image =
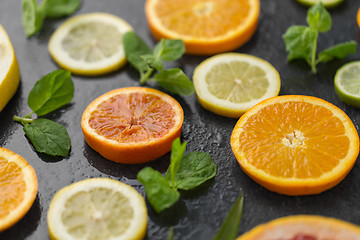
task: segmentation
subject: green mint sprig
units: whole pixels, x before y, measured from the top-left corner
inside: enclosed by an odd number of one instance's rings
[[[330,30],[332,26],[332,20],[330,15],[321,2],[308,9],[307,22],[309,26],[293,26],[289,27],[283,37],[286,46],[286,50],[289,52],[288,57],[288,61],[296,59],[304,59],[311,67],[313,73],[317,73],[316,66],[322,62],[327,62],[336,58],[345,58],[348,54],[356,53],[357,41],[352,41],[341,43],[326,49],[318,54],[316,58],[317,48],[317,40],[320,32],[326,32]]]
[[[134,32],[128,32],[123,37],[124,48],[126,57],[130,63],[140,74],[140,84],[144,84],[148,81],[155,81],[162,87],[173,93],[185,96],[192,95],[194,92],[194,88],[192,83],[182,70],[178,68],[164,70],[164,66],[163,61],[170,62],[181,58],[185,51],[184,43],[180,40],[167,40],[163,39],[157,44],[153,50]],[[154,74],[157,70],[159,72]]]
[[[54,18],[66,16],[70,15],[76,11],[81,5],[81,0],[44,0],[38,7],[37,0],[22,0],[22,21],[25,34],[29,37],[33,35],[38,32],[42,28],[43,22],[46,18]]]
[[[213,239],[214,240],[235,240],[238,230],[242,216],[243,208],[243,203],[244,199],[243,195],[240,195],[236,200],[232,206],[227,216],[219,230]],[[173,228],[170,228],[168,233],[167,240],[174,240],[174,233]]]
[[[70,153],[71,143],[70,138],[65,128],[61,125],[48,119],[43,118],[31,119],[32,114],[35,114],[39,117],[47,114],[71,102],[74,92],[74,86],[71,78],[71,74],[69,71],[61,70],[57,70],[45,76],[37,82],[31,90],[28,97],[28,104],[32,111],[32,112],[23,117],[15,116],[14,115],[13,120],[21,123],[24,125],[23,129],[27,137],[31,142],[37,152],[44,153],[53,156],[66,156]]]
[[[243,208],[243,203],[244,199],[243,195],[240,195],[236,200],[232,207],[231,208],[226,218],[213,240],[235,240],[238,230],[242,216]]]
[[[209,154],[202,152],[191,152],[183,156],[187,143],[185,142],[181,144],[180,139],[178,138],[173,141],[172,147],[170,164],[165,177],[159,172],[149,167],[142,169],[137,176],[138,181],[144,185],[147,197],[150,203],[158,213],[171,206],[178,201],[180,194],[178,189],[186,190],[190,190],[196,187],[215,176],[217,168]]]

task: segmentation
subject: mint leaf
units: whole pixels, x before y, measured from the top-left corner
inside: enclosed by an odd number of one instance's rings
[[[163,71],[163,64],[161,60],[157,58],[153,55],[152,54],[148,54],[146,55],[142,55],[141,57],[149,66],[154,68],[158,71]]]
[[[71,145],[71,141],[67,132],[65,128],[61,125],[53,121],[46,119],[40,119],[35,120],[31,123],[25,125],[23,129],[26,135],[31,142],[35,149],[39,152],[54,156],[67,156],[69,153]]]
[[[286,49],[289,53],[288,57],[288,61],[296,59],[304,59],[310,64],[312,60],[312,56],[314,49],[314,41],[316,44],[317,38],[317,31],[311,28],[304,26],[291,26],[286,32],[283,36],[284,41],[286,46]]]
[[[228,214],[225,220],[220,229],[216,235],[213,239],[214,240],[234,240],[236,237],[240,223],[242,215],[243,209],[243,202],[244,198],[241,194],[236,200]]]
[[[176,175],[182,159],[186,148],[187,142],[181,143],[179,138],[176,138],[173,142],[172,144],[171,155],[170,165],[168,169],[169,174],[170,175],[166,174],[166,177],[170,184],[173,189],[175,188],[175,177]]]
[[[165,70],[165,71],[159,73],[154,76],[154,80],[162,87],[176,94],[178,94],[184,96],[188,96],[193,94],[194,92],[194,88],[192,83],[186,75],[184,74],[182,70],[178,68],[174,68],[174,69]]]
[[[46,17],[53,18],[62,17],[70,15],[73,13],[79,8],[81,4],[81,0],[44,0],[45,4],[45,13]]]
[[[146,167],[139,172],[137,176],[138,181],[144,185],[146,194],[149,201],[157,213],[158,213],[171,206],[176,202],[177,202],[180,196],[179,192],[176,190],[171,188],[166,178],[162,176],[160,172],[156,171],[150,167]]]
[[[38,81],[31,90],[28,97],[28,104],[31,109],[39,116],[41,116],[51,112],[61,107],[66,104],[70,103],[73,97],[74,87],[71,77],[71,73],[69,71],[61,70],[56,70],[53,72],[48,74]]]
[[[320,32],[326,32],[330,30],[332,26],[332,22],[331,17],[328,11],[326,10],[321,2],[319,2],[319,3],[315,5],[308,10],[307,21],[308,25],[315,30],[316,30]]]
[[[147,62],[143,59],[140,57],[144,55],[152,54],[152,51],[148,45],[134,32],[127,32],[123,37],[123,41],[125,54],[128,60],[131,64],[134,67],[142,74],[149,69]]]
[[[41,29],[43,23],[44,17],[44,12],[40,9],[37,8],[37,4],[36,0],[22,0],[22,22],[25,34],[29,37],[33,35]]]
[[[154,50],[154,54],[156,58],[159,58],[165,61],[174,61],[182,57],[182,56],[185,52],[185,47],[183,41],[179,40],[171,40],[161,39],[161,41],[155,46]]]
[[[357,45],[356,41],[348,41],[350,42],[346,42],[338,44],[332,47],[328,48],[323,51],[319,53],[319,57],[318,62],[326,62],[331,60],[335,58],[344,58],[348,55],[351,54],[355,54],[356,52]]]
[[[200,152],[191,152],[184,156],[181,161],[175,177],[175,187],[179,189],[188,190],[192,189],[200,185],[206,181],[212,178],[216,175],[217,168],[213,161],[211,157],[208,153]],[[172,172],[169,172],[171,176],[174,176]]]

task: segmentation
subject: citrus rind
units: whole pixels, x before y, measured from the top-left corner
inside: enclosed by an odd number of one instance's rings
[[[219,115],[234,118],[238,118],[254,105],[265,99],[276,96],[279,94],[281,84],[279,72],[268,62],[260,58],[251,55],[238,53],[222,53],[209,58],[204,61],[194,70],[193,79],[195,90],[200,104],[206,109]],[[206,81],[205,82],[206,75],[211,73],[211,68],[219,64],[231,62],[232,61],[241,61],[249,63],[253,66],[257,66],[266,72],[266,77],[268,81],[269,85],[265,94],[261,98],[255,99],[245,103],[233,103],[223,99],[220,99],[213,95],[208,89]]]
[[[209,55],[224,52],[231,51],[241,46],[251,38],[255,32],[258,24],[258,20],[260,12],[260,0],[249,1],[252,6],[247,18],[242,25],[220,36],[208,38],[204,37],[198,37],[187,35],[182,35],[173,30],[168,28],[163,25],[156,14],[155,7],[159,1],[157,0],[147,0],[146,2],[145,9],[146,15],[150,30],[153,35],[158,41],[162,38],[173,39],[180,39],[184,41],[187,54],[200,55]]]
[[[18,64],[13,47],[10,41],[9,37],[4,29],[0,23],[0,94],[0,113],[13,96],[17,90],[20,80],[20,72]]]
[[[160,91],[154,89],[142,87],[130,87],[126,88],[122,88],[113,90],[104,94],[93,101],[86,109],[83,114],[81,124],[85,139],[88,144],[91,147],[105,158],[112,161],[128,164],[135,164],[142,163],[154,160],[162,156],[171,150],[172,143],[176,138],[180,137],[183,122],[184,118],[183,111],[180,104],[172,97]],[[174,124],[172,128],[167,133],[160,137],[156,138],[152,138],[143,142],[131,142],[123,143],[115,140],[109,139],[96,133],[94,129],[89,126],[89,119],[92,112],[97,109],[98,105],[110,98],[119,94],[129,94],[131,93],[137,93],[150,94],[158,97],[167,102],[172,106],[175,113]]]
[[[68,231],[64,225],[62,219],[62,215],[66,209],[65,207],[66,203],[71,197],[80,192],[88,192],[97,188],[100,189],[106,189],[114,193],[119,193],[126,197],[129,201],[127,201],[134,213],[130,224],[125,233],[120,236],[116,236],[109,239],[114,240],[126,240],[131,239],[138,240],[143,239],[146,233],[147,221],[147,210],[145,202],[143,198],[133,187],[115,180],[107,178],[93,178],[80,181],[65,187],[56,193],[50,205],[47,217],[49,235],[52,240],[60,240],[65,239],[72,240],[79,239],[68,233]],[[101,197],[112,197],[110,196],[98,196]]]
[[[320,2],[320,1],[322,2],[324,7],[328,8],[332,8],[335,7],[343,2],[345,0],[296,0],[300,3],[307,6],[312,6]]]
[[[335,90],[337,94],[341,100],[349,105],[360,107],[360,94],[356,94],[349,92],[344,85],[342,81],[346,81],[342,76],[342,75],[350,72],[351,73],[357,76],[352,76],[352,80],[355,82],[351,82],[351,90],[357,89],[360,93],[360,61],[354,61],[356,62],[351,62],[344,65],[339,69],[337,71],[334,79]],[[356,72],[351,68],[355,68],[353,67],[357,68],[357,72]]]
[[[104,74],[112,72],[122,67],[126,62],[126,58],[123,46],[120,42],[117,49],[113,49],[110,57],[105,57],[100,61],[95,61],[91,62],[82,60],[77,60],[70,56],[68,52],[63,49],[63,40],[70,35],[68,34],[75,28],[85,24],[90,26],[95,22],[116,28],[117,34],[122,35],[127,32],[132,31],[132,27],[124,20],[116,16],[106,13],[90,13],[73,17],[62,24],[53,34],[50,39],[48,47],[49,53],[57,64],[61,67],[70,71],[75,74],[92,76]],[[99,44],[94,40],[92,44]],[[121,42],[121,35],[119,40]]]
[[[23,195],[23,199],[21,203],[4,218],[0,218],[0,232],[4,231],[12,226],[17,222],[28,212],[36,198],[38,188],[38,184],[37,177],[35,171],[31,165],[21,156],[7,149],[0,147],[0,159],[2,158],[11,163],[14,163],[21,168],[21,171],[23,175],[23,179],[22,179],[26,186],[26,190]]]
[[[267,99],[256,105],[243,115],[238,121],[232,132],[231,139],[231,144],[232,150],[242,170],[252,179],[267,189],[271,191],[286,195],[305,195],[318,194],[335,186],[343,180],[353,167],[359,153],[359,137],[355,127],[348,116],[344,112],[334,105],[321,99],[315,97],[307,96],[285,95],[287,96],[280,96]],[[334,116],[340,119],[343,124],[346,131],[345,134],[351,142],[346,156],[342,159],[340,159],[340,163],[330,171],[316,178],[295,178],[297,177],[288,178],[270,175],[262,169],[258,169],[249,162],[242,151],[238,147],[240,144],[239,136],[244,130],[242,127],[252,115],[256,115],[258,111],[267,106],[277,103],[283,103],[288,101],[303,102],[308,102],[312,104],[322,106],[330,110]]]
[[[246,233],[237,238],[237,240],[245,240],[268,239],[294,239],[300,234],[299,239],[306,239],[301,237],[309,236],[309,240],[313,235],[319,237],[313,239],[323,239],[323,237],[331,235],[331,239],[360,239],[360,229],[357,225],[333,218],[313,215],[295,215],[293,216],[288,216],[279,218],[255,227]]]

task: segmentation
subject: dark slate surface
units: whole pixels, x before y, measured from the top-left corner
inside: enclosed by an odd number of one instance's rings
[[[37,240],[48,239],[46,216],[49,204],[56,191],[76,181],[93,177],[110,177],[132,185],[144,196],[144,189],[136,179],[137,172],[145,166],[150,166],[164,173],[169,163],[169,154],[148,164],[131,166],[112,163],[95,152],[85,143],[80,126],[81,115],[87,105],[96,97],[112,89],[130,86],[138,86],[137,72],[128,65],[115,73],[95,78],[73,76],[75,87],[75,95],[71,104],[47,116],[66,126],[72,141],[71,156],[64,158],[52,158],[35,152],[24,135],[21,124],[14,123],[11,118],[14,114],[23,116],[31,111],[26,104],[28,94],[34,83],[44,75],[58,68],[49,55],[47,49],[47,43],[52,33],[66,19],[47,20],[40,33],[29,39],[25,37],[21,23],[21,11],[20,0],[0,0],[0,22],[6,29],[14,46],[21,71],[21,83],[14,97],[0,114],[0,146],[7,148],[25,157],[36,170],[39,182],[38,194],[34,204],[28,213],[21,221],[0,235],[0,239],[13,240],[22,239]],[[316,196],[288,197],[270,192],[254,182],[242,172],[234,157],[229,144],[230,134],[237,120],[215,115],[203,109],[194,95],[189,97],[174,96],[181,104],[186,114],[181,139],[188,141],[188,151],[200,150],[210,153],[218,167],[218,172],[216,178],[193,191],[183,192],[180,201],[173,207],[157,215],[148,203],[149,219],[146,239],[157,240],[166,238],[169,227],[174,227],[175,239],[191,239],[204,240],[211,239],[219,228],[231,205],[242,191],[245,197],[243,218],[239,230],[239,235],[261,223],[283,216],[295,214],[315,214],[333,217],[360,224],[360,170],[358,161],[348,176],[337,187]],[[344,63],[359,59],[359,52],[345,59],[319,65],[317,75],[311,74],[310,69],[304,62],[298,61],[288,64],[284,45],[281,36],[291,24],[306,24],[305,20],[307,9],[293,0],[261,0],[261,13],[258,30],[250,41],[235,51],[251,54],[262,58],[272,63],[280,73],[282,81],[280,94],[300,94],[320,97],[338,106],[348,114],[358,130],[360,122],[360,110],[343,104],[336,95],[334,91],[333,81],[336,70]],[[149,33],[144,12],[144,0],[84,0],[82,7],[75,15],[92,12],[108,12],[124,18],[152,47],[156,43]],[[320,36],[319,51],[336,43],[355,39],[359,44],[360,40],[360,31],[355,22],[355,17],[359,4],[359,0],[346,0],[344,4],[330,11],[333,18],[333,27],[331,31]],[[194,68],[207,57],[203,56],[185,56],[175,64],[181,67],[188,76],[192,76]]]

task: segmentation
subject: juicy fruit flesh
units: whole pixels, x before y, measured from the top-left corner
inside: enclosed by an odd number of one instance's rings
[[[175,124],[175,113],[171,105],[163,100],[159,97],[153,95],[141,93],[129,93],[116,95],[101,103],[91,114],[89,121],[90,127],[96,131],[96,133],[109,139],[124,143],[139,142],[148,140],[154,138],[159,138],[165,135]]]
[[[345,89],[348,92],[355,95],[360,95],[360,63],[359,65],[355,65],[350,67],[339,76],[341,80],[341,84]]]
[[[206,82],[210,93],[220,99],[226,100],[235,103],[244,103],[249,102],[255,99],[259,99],[264,96],[269,86],[269,83],[266,77],[266,72],[257,66],[251,65],[249,63],[241,61],[230,61],[232,62],[218,64],[213,67],[206,76]]]
[[[24,177],[21,168],[15,163],[10,163],[4,158],[0,157],[0,220],[5,217],[6,217],[22,202],[24,198],[24,194],[23,194],[26,190],[26,186],[24,181]]]
[[[239,136],[240,144],[240,149],[244,154],[247,161],[258,169],[261,169],[270,175],[285,178],[316,178],[332,170],[347,154],[350,143],[349,138],[345,135],[345,128],[340,119],[334,116],[332,112],[324,107],[304,102],[298,102],[294,101],[285,103],[269,105],[259,110],[258,114],[252,115],[243,126],[243,130]]]
[[[65,211],[61,214],[61,219],[69,234],[76,238],[84,238],[91,240],[109,239],[112,237],[123,235],[128,229],[134,216],[134,212],[128,199],[121,193],[105,187],[98,187],[87,191],[82,191],[75,194],[68,199],[65,204]]]
[[[175,0],[171,1],[166,1],[166,7],[164,7],[164,1],[156,5],[156,11],[162,24],[168,29],[173,29],[181,35],[186,35],[196,37],[203,37],[207,38],[221,36],[233,31],[235,27],[242,25],[248,14],[251,7],[248,1],[244,0],[224,0],[218,1],[210,0],[206,1],[202,0]]]
[[[99,61],[103,59],[109,58],[119,51],[122,44],[122,35],[117,28],[109,24],[94,21],[78,25],[70,30],[68,35],[63,39],[62,44],[65,51],[74,59],[78,60],[82,60],[86,62],[95,62]]]

